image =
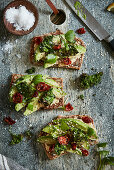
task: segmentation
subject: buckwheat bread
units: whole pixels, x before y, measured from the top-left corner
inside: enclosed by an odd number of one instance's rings
[[[42,109],[48,109],[46,110],[51,109],[56,109],[60,107],[63,107],[64,105],[64,97],[60,98],[58,103],[47,106],[42,107]],[[12,86],[15,81],[19,78],[23,76],[24,75],[18,74],[13,74],[11,79],[10,88]],[[56,81],[60,86],[63,91],[63,79],[61,78],[50,78]]]
[[[70,65],[66,65],[66,66],[56,64],[51,67],[57,67],[66,68],[79,70],[81,67],[83,60],[84,54],[80,54],[80,57],[76,59],[76,61]],[[37,36],[33,38],[31,43],[30,54],[30,62],[34,65],[43,66],[44,63],[42,61],[36,62],[34,60],[34,50],[36,45],[34,43],[34,38],[38,37]],[[57,29],[55,32],[48,33],[43,35],[40,35],[40,37],[45,38],[46,36],[57,35],[63,34],[63,32]],[[86,47],[83,41],[79,38],[75,37],[75,39],[78,45],[83,45],[81,46]]]
[[[43,147],[46,153],[47,157],[51,160],[55,159],[59,157],[68,153],[69,152],[62,153],[59,155],[54,154],[56,155],[52,155],[49,151],[49,146],[46,144],[42,144]],[[79,120],[83,119],[81,118],[88,115],[75,115],[63,116],[59,115],[56,119],[67,118],[81,119]],[[98,139],[93,141],[90,140],[89,143],[90,145],[94,145],[98,143]],[[91,128],[92,128],[96,131],[94,124],[95,123],[88,123],[89,126],[90,124]],[[42,130],[38,136],[39,137],[45,134],[42,133]],[[52,122],[48,124],[48,125],[52,124]]]

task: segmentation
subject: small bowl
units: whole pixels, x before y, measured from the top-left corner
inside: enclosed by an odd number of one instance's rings
[[[38,23],[38,11],[36,7],[30,2],[26,0],[16,0],[14,1],[13,1],[6,6],[4,10],[3,16],[3,20],[7,30],[13,34],[18,35],[23,35],[28,34],[34,30]],[[13,7],[18,8],[20,5],[25,6],[27,9],[28,10],[34,14],[35,18],[35,22],[33,26],[28,30],[27,31],[21,30],[15,30],[17,29],[13,26],[14,25],[10,23],[6,20],[5,15],[5,14],[7,10],[8,9]]]

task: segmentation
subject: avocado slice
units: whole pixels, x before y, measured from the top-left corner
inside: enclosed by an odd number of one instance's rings
[[[60,89],[54,88],[53,89],[53,94],[57,97],[55,98],[60,98],[66,95],[66,93]]]
[[[25,102],[23,103],[17,103],[15,106],[15,110],[18,111],[22,109],[22,108],[26,106],[27,103]]]
[[[41,143],[48,144],[55,144],[56,142],[55,138],[54,140],[52,136],[42,136],[40,137],[39,137],[37,141]]]
[[[42,53],[39,52],[35,53],[35,54],[34,58],[36,62],[40,60],[45,57],[45,52]]]
[[[86,52],[86,48],[81,45],[77,45],[75,44],[74,46],[76,49],[80,54],[84,54]]]
[[[12,100],[14,94],[18,91],[17,90],[15,86],[12,86],[10,89],[9,94],[9,98],[10,102],[13,102],[13,98]]]
[[[44,65],[44,68],[48,68],[54,65],[56,63],[51,64],[46,62]]]

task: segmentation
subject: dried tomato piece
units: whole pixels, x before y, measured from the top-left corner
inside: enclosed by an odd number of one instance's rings
[[[43,41],[42,37],[35,37],[34,39],[34,43],[38,45]]]
[[[49,149],[50,152],[53,152],[55,147],[55,144],[54,144],[50,146]]]
[[[88,156],[89,154],[89,152],[87,150],[83,149],[81,149],[83,157],[84,156]]]
[[[77,147],[76,143],[73,143],[71,144],[72,150],[76,150],[76,146]]]
[[[87,116],[83,116],[82,118],[83,122],[88,123],[93,123],[93,122],[92,118],[91,118]]]
[[[79,28],[77,31],[78,34],[85,34],[85,32],[86,32],[84,28]]]
[[[18,92],[14,94],[13,97],[13,102],[16,103],[22,103],[23,97],[23,96],[19,93]]]
[[[38,96],[38,92],[36,90],[33,95],[33,97],[37,97]]]
[[[42,92],[43,91],[47,91],[52,87],[43,82],[40,82],[36,87],[38,91]]]
[[[63,58],[63,63],[66,65],[70,65],[71,63],[71,59],[67,57],[68,58]]]
[[[12,125],[16,123],[16,121],[15,121],[8,116],[9,117],[5,117],[4,120],[8,125]]]
[[[59,143],[63,145],[67,145],[69,141],[69,138],[66,136],[62,136],[58,137],[58,139]]]
[[[52,48],[55,50],[57,50],[61,49],[61,45],[56,45]]]
[[[73,110],[73,108],[71,104],[69,102],[65,107],[65,111],[69,111]]]

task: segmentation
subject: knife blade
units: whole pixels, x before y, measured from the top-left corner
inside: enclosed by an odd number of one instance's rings
[[[111,46],[114,51],[114,40],[110,35],[101,25],[90,13],[82,4],[79,0],[65,0],[68,5],[78,16],[88,27],[96,36],[100,41],[104,40],[110,43]]]

